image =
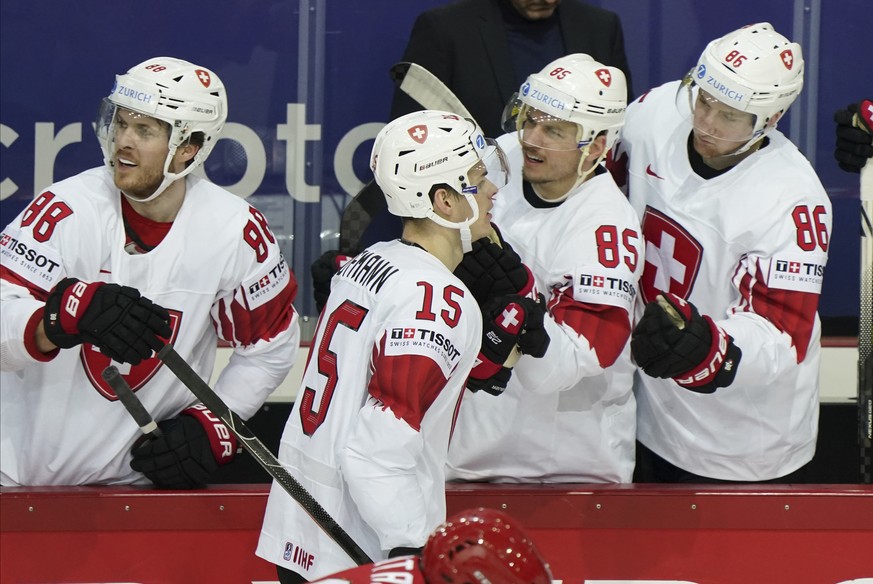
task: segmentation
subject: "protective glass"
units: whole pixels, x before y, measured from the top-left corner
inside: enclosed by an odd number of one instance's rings
[[[574,151],[585,145],[580,139],[584,132],[580,125],[573,122],[566,121],[528,106],[524,105],[518,115],[518,131],[519,139],[523,144],[548,150],[559,151]]]
[[[506,185],[509,179],[509,166],[504,152],[492,138],[484,138],[486,145],[478,162],[468,169],[467,173],[468,187],[464,188],[462,192],[475,195],[481,189],[485,189],[489,183],[498,190]]]
[[[726,104],[695,83],[687,76],[676,96],[677,107],[683,114],[690,117],[695,133],[717,141],[729,143],[734,143],[738,146],[746,143],[754,137],[756,116],[739,110]]]

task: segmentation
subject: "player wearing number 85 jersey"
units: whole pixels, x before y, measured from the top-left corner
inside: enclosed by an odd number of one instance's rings
[[[626,162],[628,198],[642,217],[647,257],[641,284],[640,318],[631,342],[638,373],[638,479],[644,482],[803,480],[799,470],[813,458],[817,434],[820,328],[817,308],[831,231],[831,204],[814,171],[795,147],[774,126],[802,89],[803,63],[800,49],[765,23],[742,28],[710,43],[686,78],[654,89],[630,106],[618,145],[616,163]]]
[[[503,394],[497,397],[479,392],[464,399],[449,458],[451,479],[509,482],[630,482],[634,464],[635,405],[632,390],[633,371],[628,344],[637,280],[642,269],[642,243],[637,215],[600,163],[622,125],[626,99],[625,79],[620,70],[597,63],[589,55],[577,54],[560,58],[529,78],[519,91],[520,103],[506,111],[516,111],[515,132],[497,140],[505,148],[513,176],[495,204],[495,224],[533,273],[537,289],[547,297],[548,309],[544,322],[551,341],[542,359],[522,355]]]
[[[143,62],[118,77],[96,123],[107,164],[54,184],[41,194],[4,230],[0,242],[2,374],[0,397],[0,484],[7,485],[154,484],[166,488],[202,487],[218,465],[229,461],[237,450],[228,431],[152,353],[168,340],[204,379],[211,375],[219,338],[233,345],[234,355],[215,384],[216,391],[243,419],[252,415],[288,373],[299,344],[298,319],[292,305],[297,285],[262,214],[228,191],[190,174],[210,154],[227,116],[225,89],[219,78],[208,69],[177,59],[160,57]],[[100,374],[113,361],[163,430],[163,438],[141,444],[139,429]]]
[[[476,123],[445,112],[425,111],[406,115],[388,124],[376,137],[371,160],[375,178],[386,197],[389,211],[403,219],[402,239],[374,244],[347,262],[333,278],[330,296],[322,312],[303,379],[281,441],[279,459],[350,536],[375,561],[422,547],[431,531],[445,520],[444,469],[453,421],[482,340],[482,318],[476,299],[453,273],[469,243],[490,233],[492,199],[506,180],[501,150],[483,136]],[[308,581],[354,566],[352,561],[339,547],[278,484],[273,483],[256,554],[278,565],[282,583]]]

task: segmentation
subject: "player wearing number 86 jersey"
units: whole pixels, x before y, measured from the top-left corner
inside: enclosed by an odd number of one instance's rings
[[[641,481],[759,481],[779,479],[798,470],[813,458],[817,434],[820,351],[820,324],[817,309],[831,232],[831,204],[817,176],[803,155],[774,126],[800,90],[804,67],[799,48],[763,23],[740,29],[710,43],[686,79],[657,87],[631,104],[617,147],[616,162],[626,161],[628,198],[642,218],[647,256],[641,284],[640,321],[631,344],[638,364],[638,438],[647,463],[638,462]],[[659,324],[658,295],[665,295],[682,314],[688,330],[704,334],[703,343]],[[698,350],[695,367],[684,360]],[[617,181],[624,182],[620,164],[616,164]],[[670,371],[673,358],[686,363]]]

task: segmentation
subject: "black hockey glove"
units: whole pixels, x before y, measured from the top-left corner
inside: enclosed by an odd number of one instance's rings
[[[330,294],[331,284],[332,278],[339,270],[354,254],[353,252],[343,252],[332,250],[323,254],[311,264],[310,270],[313,282],[313,295],[319,315],[326,304]]]
[[[482,238],[472,243],[472,251],[466,253],[454,273],[469,289],[481,307],[491,298],[510,294],[527,295],[533,287],[534,280],[531,272],[522,262],[518,255],[507,242],[495,243],[488,238]]]
[[[836,147],[834,155],[841,169],[850,172],[859,173],[873,155],[873,101],[864,99],[858,104],[850,104],[846,109],[837,111],[833,116],[836,123]]]
[[[197,405],[182,411],[178,416],[158,423],[163,435],[158,438],[143,436],[132,447],[133,460],[129,463],[132,469],[141,472],[159,488],[174,489],[195,489],[204,488],[212,474],[221,466],[231,461],[236,454],[237,446],[236,438],[218,418],[203,405]]]
[[[741,350],[733,343],[733,339],[717,326],[709,316],[701,316],[694,305],[673,294],[666,293],[657,297],[657,301],[648,303],[642,317],[631,335],[631,351],[636,364],[650,377],[671,378],[684,388],[701,393],[713,393],[717,388],[729,386],[733,381],[742,356]]]
[[[483,390],[493,395],[498,395],[504,391],[511,375],[506,365],[517,344],[521,353],[539,357],[544,355],[550,340],[543,326],[545,307],[541,294],[539,302],[517,295],[506,295],[490,300],[482,310],[483,320],[482,342],[477,364],[471,372],[467,387],[473,391]],[[507,364],[511,367],[515,362]]]
[[[99,282],[89,283],[73,278],[65,278],[48,294],[43,318],[45,333],[48,339],[60,348],[71,348],[83,342],[91,343],[116,362],[136,364],[150,357],[153,351],[159,351],[173,334],[169,324],[170,317],[165,309],[140,295],[139,291],[131,287]]]

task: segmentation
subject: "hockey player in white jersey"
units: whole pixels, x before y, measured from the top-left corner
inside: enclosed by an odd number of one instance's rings
[[[503,393],[497,397],[479,391],[464,400],[449,454],[449,478],[459,480],[509,482],[630,482],[634,465],[635,405],[632,389],[633,368],[628,343],[637,281],[642,269],[643,248],[637,215],[601,164],[623,121],[626,99],[625,79],[620,70],[599,64],[586,54],[574,54],[558,59],[527,79],[520,89],[515,131],[497,140],[506,152],[513,175],[494,205],[495,224],[533,274],[536,289],[547,295],[548,311],[544,323],[551,341],[543,357],[521,356]]]
[[[219,338],[233,345],[234,354],[215,384],[216,392],[244,419],[252,415],[287,374],[299,345],[298,321],[292,305],[297,285],[262,214],[235,195],[190,173],[206,159],[218,139],[227,115],[225,88],[214,71],[174,58],[162,57],[147,60],[119,76],[100,110],[97,131],[107,164],[49,186],[5,229],[0,240],[0,293],[2,297],[2,375],[0,397],[0,484],[11,485],[155,484],[167,488],[203,487],[214,470],[234,457],[236,443],[228,431],[153,354],[169,341],[204,379],[211,375]],[[100,375],[113,362],[162,429],[163,438],[143,442],[138,427]]]
[[[803,155],[775,127],[802,88],[804,66],[800,48],[763,23],[742,28],[708,44],[696,65],[684,79],[655,88],[630,106],[614,159],[618,177],[625,163],[629,199],[642,218],[647,257],[641,283],[640,319],[632,337],[632,351],[638,367],[638,480],[645,482],[760,481],[802,481],[804,468],[815,452],[819,404],[820,326],[817,308],[831,234],[832,206],[817,176]]]
[[[425,111],[406,115],[388,124],[376,138],[371,159],[375,180],[386,196],[389,211],[403,219],[402,239],[374,244],[347,262],[334,277],[330,295],[322,312],[303,379],[280,444],[279,459],[350,536],[373,559],[380,560],[420,548],[445,517],[444,469],[452,426],[483,337],[482,315],[472,294],[452,272],[471,242],[489,234],[493,196],[506,181],[502,153],[473,122],[445,112]],[[342,550],[278,484],[273,483],[256,554],[277,565],[282,583],[309,581],[355,565]],[[507,300],[507,311],[524,327],[520,306]]]

